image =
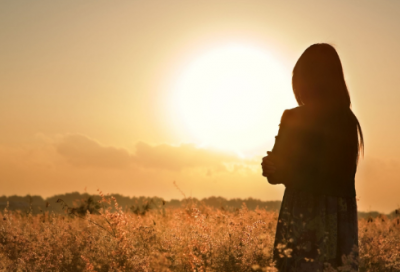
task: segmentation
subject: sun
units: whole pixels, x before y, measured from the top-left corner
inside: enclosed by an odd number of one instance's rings
[[[290,76],[285,71],[279,61],[266,51],[256,47],[237,44],[229,44],[207,52],[192,61],[180,76],[175,88],[176,97],[175,102],[182,122],[199,143],[223,149],[244,153],[264,146],[277,132],[281,114],[285,108],[294,107],[294,99],[290,87]]]

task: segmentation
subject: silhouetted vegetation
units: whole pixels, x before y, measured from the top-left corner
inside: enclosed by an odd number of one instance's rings
[[[68,214],[83,216],[87,214],[88,211],[91,214],[99,214],[99,210],[101,206],[98,201],[95,201],[92,196],[90,196],[85,200],[81,201],[80,205],[77,207],[69,207],[61,198],[57,200],[57,203],[60,203],[64,210],[66,210]]]
[[[249,210],[253,210],[257,207],[269,211],[278,211],[280,207],[281,201],[263,201],[251,198],[243,199],[238,198],[232,199],[226,199],[222,197],[210,197],[199,200],[195,198],[186,198],[181,200],[175,199],[168,201],[158,197],[129,197],[118,194],[111,194],[125,211],[129,211],[139,215],[143,215],[151,209],[174,208],[180,208],[190,203],[198,205],[204,205],[219,209],[233,211],[242,207],[244,202]],[[52,196],[45,199],[40,196],[0,196],[0,209],[4,209],[8,205],[8,210],[19,210],[26,213],[39,214],[44,211],[48,211],[58,213],[63,213],[67,205],[71,212],[83,215],[88,211],[92,214],[96,212],[100,207],[98,202],[101,198],[97,195],[92,195],[85,193],[74,192]],[[61,199],[65,206],[59,204]]]
[[[129,211],[137,215],[144,215],[151,209],[159,210],[166,208],[181,208],[185,206],[189,203],[199,205],[204,205],[222,210],[233,211],[241,208],[244,202],[249,211],[258,208],[276,212],[280,210],[281,201],[264,201],[257,199],[250,198],[244,199],[237,198],[233,199],[226,199],[222,197],[217,197],[213,196],[199,200],[195,198],[185,198],[181,200],[176,199],[172,199],[168,201],[158,197],[129,197],[118,194],[111,194],[125,211]],[[19,210],[28,214],[39,214],[47,211],[57,213],[64,213],[65,207],[56,202],[60,199],[71,209],[69,212],[75,213],[83,216],[88,211],[92,214],[96,214],[100,207],[98,202],[101,198],[97,195],[92,195],[85,193],[72,192],[45,198],[36,195],[32,196],[0,196],[0,210],[5,208],[8,202],[8,210]],[[396,209],[387,215],[376,211],[364,212],[358,212],[359,219],[366,219],[370,218],[374,219],[383,215],[391,219],[396,217]]]

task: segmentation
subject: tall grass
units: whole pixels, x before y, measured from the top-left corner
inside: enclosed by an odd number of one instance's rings
[[[0,271],[205,271],[276,271],[272,259],[272,251],[277,217],[277,213],[262,209],[248,210],[244,204],[242,208],[232,211],[212,208],[208,206],[188,201],[185,207],[176,209],[166,208],[160,203],[160,209],[149,210],[144,213],[135,213],[131,211],[123,211],[113,197],[106,197],[102,193],[98,209],[91,213],[82,214],[66,206],[66,215],[45,212],[40,215],[35,215],[4,209],[0,215]],[[392,219],[380,217],[375,219],[363,219],[359,220],[360,260],[360,271],[400,271],[400,226],[399,217]],[[340,271],[348,271],[345,265]]]

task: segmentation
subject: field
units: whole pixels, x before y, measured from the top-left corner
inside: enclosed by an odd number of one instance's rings
[[[271,256],[277,217],[277,213],[261,209],[250,210],[244,205],[239,209],[220,209],[188,201],[183,208],[168,208],[161,203],[159,209],[123,210],[113,197],[107,197],[101,194],[100,202],[93,203],[91,212],[69,207],[61,199],[59,204],[65,206],[65,215],[46,211],[36,215],[17,211],[12,211],[6,208],[0,213],[0,271],[205,271],[275,271]],[[359,220],[360,262],[360,271],[400,271],[400,220],[398,215],[390,218],[384,216]],[[339,271],[350,271],[345,265]]]

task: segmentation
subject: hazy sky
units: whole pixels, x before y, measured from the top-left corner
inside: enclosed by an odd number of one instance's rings
[[[287,108],[296,106],[290,88],[291,69],[304,49],[315,42],[328,42],[336,47],[341,57],[355,112],[363,128],[365,139],[365,158],[360,163],[356,181],[359,209],[388,212],[400,207],[400,127],[398,123],[400,115],[400,75],[400,1],[282,1],[256,0],[236,1],[132,0],[106,1],[0,0],[0,194],[39,194],[44,196],[87,189],[90,194],[99,188],[106,193],[181,198],[180,192],[172,185],[174,180],[185,193],[199,198],[214,195],[271,200],[281,199],[284,187],[269,185],[261,175],[260,158],[271,148],[278,129],[280,114]],[[236,94],[231,100],[213,100],[213,91],[182,106],[182,100],[197,95],[196,90],[205,90],[214,80],[224,82],[222,95]],[[237,107],[244,119],[235,127],[221,117]],[[258,88],[270,96],[258,100],[265,104],[266,111],[252,106],[247,98],[263,94]],[[263,86],[276,79],[281,77],[281,86],[268,88]],[[176,90],[187,80],[189,97]],[[218,77],[227,71],[235,81],[225,82]],[[246,66],[242,77],[235,67],[240,63]],[[265,77],[256,76],[259,67],[265,67]],[[241,83],[261,82],[245,90]],[[203,111],[208,100],[214,107]],[[196,78],[191,80],[187,71],[193,71]]]

